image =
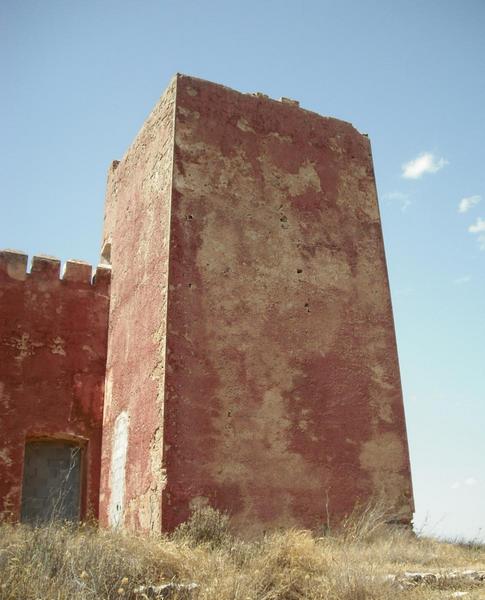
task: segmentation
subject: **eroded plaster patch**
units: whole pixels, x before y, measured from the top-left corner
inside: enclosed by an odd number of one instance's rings
[[[241,130],[245,132],[248,132],[255,133],[255,131],[250,125],[246,118],[241,117],[237,122],[237,127]]]
[[[397,472],[403,467],[404,457],[404,450],[402,441],[394,432],[387,432],[378,435],[362,444],[362,448],[360,456],[360,463],[363,468],[379,477],[386,476],[386,472]]]
[[[49,346],[50,349],[52,354],[57,354],[63,356],[67,355],[66,354],[65,347],[64,349],[65,342],[62,338],[58,337],[55,337]]]
[[[7,345],[11,346],[17,353],[14,360],[21,362],[26,358],[34,355],[36,349],[43,346],[44,344],[40,342],[34,342],[31,338],[30,333],[24,332],[21,336],[17,337],[12,337],[7,341]]]
[[[13,464],[10,455],[8,448],[3,448],[1,449],[0,450],[0,462],[4,465],[8,467],[9,467]]]
[[[111,493],[109,507],[109,524],[113,527],[117,527],[121,525],[123,520],[124,498],[126,473],[126,464],[128,440],[129,417],[127,412],[123,410],[116,419],[113,433],[111,463],[110,474],[110,489]]]
[[[283,170],[279,168],[270,160],[266,154],[263,154],[257,158],[261,162],[264,176],[267,182],[274,189],[280,189],[287,193],[293,197],[300,195],[310,189],[316,192],[321,192],[321,181],[313,163],[307,159],[300,166],[298,172],[292,173]]]

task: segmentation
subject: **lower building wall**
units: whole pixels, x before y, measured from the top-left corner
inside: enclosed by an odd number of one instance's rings
[[[97,516],[98,510],[102,415],[106,353],[110,270],[100,267],[91,281],[91,266],[77,261],[68,261],[64,275],[60,279],[60,261],[46,257],[33,257],[31,273],[26,272],[27,256],[19,252],[5,251],[0,253],[0,514],[2,518],[18,520],[21,513],[25,444],[44,441],[64,441],[81,449],[81,516]],[[63,444],[52,444],[54,451]]]

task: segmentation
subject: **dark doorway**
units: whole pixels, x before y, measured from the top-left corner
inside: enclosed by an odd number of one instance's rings
[[[50,441],[33,441],[26,444],[25,451],[21,514],[21,521],[31,523],[44,523],[54,520],[63,520],[76,521],[80,519],[81,490],[81,447],[71,442],[56,440]]]

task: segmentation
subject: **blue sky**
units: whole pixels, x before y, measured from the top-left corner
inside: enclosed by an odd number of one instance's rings
[[[177,71],[219,82],[242,91],[261,91],[273,97],[287,96],[299,100],[302,107],[352,122],[360,131],[369,133],[372,143],[395,317],[414,480],[417,526],[430,534],[485,539],[485,308],[485,2],[481,0],[301,0],[297,2],[269,0],[222,1],[122,0],[3,0],[0,5],[0,99],[1,195],[0,246],[97,263],[101,230],[106,172],[111,160],[121,157],[172,76]]]

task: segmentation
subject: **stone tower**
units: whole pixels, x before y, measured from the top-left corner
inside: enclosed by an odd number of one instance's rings
[[[203,80],[177,74],[122,160],[112,164],[107,189],[103,255],[112,265],[112,274],[101,469],[100,522],[143,530],[171,530],[188,516],[192,507],[205,504],[229,511],[240,530],[293,526],[311,527],[346,515],[357,501],[383,493],[401,521],[410,522],[413,507],[409,460],[392,311],[369,139],[347,123],[301,109],[295,101],[243,94]]]

